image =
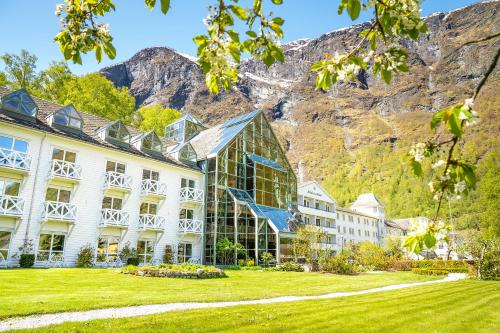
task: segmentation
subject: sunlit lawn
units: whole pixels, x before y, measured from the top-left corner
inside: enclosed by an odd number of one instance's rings
[[[344,276],[314,273],[241,271],[227,271],[229,278],[200,280],[144,277],[125,275],[111,269],[78,269],[23,269],[0,270],[0,318],[38,313],[44,313],[83,310],[108,307],[175,302],[198,301],[203,302],[268,298],[286,295],[316,295],[339,291],[354,291],[394,284],[428,280],[433,278],[413,274],[409,272],[374,274],[364,274],[357,276]]]
[[[39,329],[44,332],[253,332],[414,332],[439,333],[456,332],[498,332],[500,327],[500,282],[466,281],[439,284],[422,286],[399,290],[338,299],[306,301],[287,303],[202,310],[183,311],[149,316],[102,320],[79,323],[68,323]]]

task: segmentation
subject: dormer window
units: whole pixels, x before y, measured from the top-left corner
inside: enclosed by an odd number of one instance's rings
[[[197,154],[196,153],[192,146],[189,144],[185,144],[179,151],[179,159],[182,160],[193,162],[196,162],[197,158]]]
[[[106,138],[109,139],[115,140],[120,142],[129,143],[130,137],[129,131],[126,128],[124,124],[120,121],[116,121],[107,127],[106,132]]]
[[[154,132],[145,133],[141,140],[141,150],[143,150],[152,151],[160,153],[162,152],[162,143],[158,137]]]
[[[205,129],[201,122],[192,115],[187,115],[173,123],[169,125],[165,128],[165,137],[174,141],[179,142],[184,142],[189,140],[197,134]]]
[[[4,110],[20,114],[31,117],[36,117],[38,109],[37,105],[25,89],[21,89],[6,95],[1,98],[1,105]]]
[[[52,124],[59,125],[67,127],[78,130],[81,130],[83,126],[83,119],[78,111],[74,107],[74,106],[70,104],[62,108],[55,112],[52,116]]]

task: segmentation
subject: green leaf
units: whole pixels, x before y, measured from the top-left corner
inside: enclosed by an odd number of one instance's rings
[[[423,241],[427,249],[432,249],[435,245],[437,241],[436,237],[435,237],[434,233],[428,231],[423,237]]]
[[[463,133],[461,122],[458,115],[461,110],[457,108],[456,107],[450,115],[447,124],[448,124],[448,128],[450,132],[451,133],[457,137],[461,137]]]
[[[271,21],[276,24],[280,26],[284,24],[285,21],[280,17],[276,17],[271,20]]]
[[[238,18],[242,20],[246,20],[247,19],[247,15],[244,9],[237,5],[229,5],[228,7]]]
[[[276,5],[280,5],[283,4],[283,0],[272,0],[272,3]]]
[[[104,51],[105,53],[110,59],[114,59],[116,56],[116,51],[115,47],[110,43],[112,42],[105,42],[104,45]]]
[[[313,64],[310,68],[311,71],[317,71],[322,69],[325,65],[325,61],[323,60],[321,61],[319,61]]]
[[[404,246],[409,252],[417,254],[420,252],[421,248],[419,241],[416,236],[407,236],[404,240]]]
[[[95,48],[95,53],[97,62],[100,63],[102,60],[102,49],[100,45],[97,45]]]
[[[280,62],[283,63],[285,59],[284,56],[283,50],[281,48],[277,47],[273,47],[271,53],[274,58]]]
[[[447,109],[443,109],[434,114],[431,120],[431,129],[436,129],[438,126],[443,120],[445,115],[448,111]]]
[[[353,21],[357,19],[359,16],[361,9],[361,4],[359,0],[348,0],[347,7],[347,11]]]
[[[257,36],[257,35],[254,31],[248,30],[250,31],[246,31],[246,34],[251,37],[254,38],[258,37]]]
[[[316,88],[319,89],[326,91],[330,85],[331,79],[330,72],[326,69],[325,69],[319,73],[316,79]]]
[[[198,45],[202,45],[206,44],[208,39],[207,38],[207,37],[202,35],[198,35],[193,38],[193,41]]]
[[[145,3],[147,7],[151,10],[153,9],[156,3],[156,0],[145,0]]]
[[[163,14],[166,14],[168,11],[170,7],[170,0],[161,0],[161,10]]]
[[[392,79],[392,73],[391,71],[386,69],[382,69],[381,72],[382,78],[386,84],[390,84],[390,83]]]
[[[238,43],[240,42],[239,35],[236,31],[232,30],[228,30],[226,31],[227,33],[234,42]]]
[[[474,171],[474,167],[471,165],[466,163],[462,163],[462,166],[461,164],[464,173],[464,177],[466,182],[470,188],[474,189],[476,185],[477,181],[477,178]]]
[[[411,163],[412,170],[415,175],[415,176],[420,177],[423,175],[423,172],[421,163],[413,159],[412,158]]]

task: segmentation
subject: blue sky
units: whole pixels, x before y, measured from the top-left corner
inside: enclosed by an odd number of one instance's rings
[[[143,0],[115,0],[117,11],[105,18],[111,29],[118,57],[112,61],[106,59],[98,65],[93,55],[83,57],[83,65],[70,65],[72,71],[79,74],[95,71],[105,66],[125,60],[143,48],[151,46],[168,46],[187,54],[195,55],[196,51],[195,46],[191,39],[195,35],[203,33],[205,28],[202,22],[207,13],[207,5],[215,2],[207,0],[171,0],[171,9],[165,17],[158,8],[151,12],[145,6]],[[54,15],[55,6],[63,0],[0,0],[0,12],[2,16],[0,23],[0,53],[18,53],[23,48],[39,56],[38,69],[44,69],[51,60],[63,60],[53,39],[59,30],[59,21]],[[273,6],[266,0],[267,8],[273,8],[276,14],[284,18],[285,42],[303,38],[313,38],[334,30],[354,24],[346,14],[339,16],[337,12],[339,0],[285,0],[283,6]],[[447,11],[480,1],[464,0],[423,0],[423,15],[441,11]],[[360,17],[357,22],[366,21],[368,14]],[[240,0],[242,4],[251,3],[251,0]]]

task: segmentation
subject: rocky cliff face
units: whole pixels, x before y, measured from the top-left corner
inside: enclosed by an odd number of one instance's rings
[[[196,61],[169,48],[146,48],[123,63],[105,68],[100,72],[119,86],[128,86],[135,97],[138,105],[158,103],[193,113],[210,124],[215,123],[257,108],[263,109],[273,121],[273,125],[288,152],[290,159],[296,166],[300,176],[325,180],[336,167],[359,149],[371,145],[389,144],[395,149],[404,148],[411,142],[428,134],[428,122],[431,112],[469,97],[489,66],[496,51],[500,46],[500,37],[485,41],[462,45],[500,32],[500,2],[495,1],[477,4],[447,13],[439,13],[428,16],[429,34],[414,42],[402,40],[410,54],[411,72],[396,77],[390,86],[368,73],[360,73],[357,83],[340,83],[326,93],[314,90],[315,75],[309,71],[310,66],[326,53],[349,50],[359,40],[357,36],[366,24],[358,25],[325,34],[317,39],[299,40],[285,45],[286,62],[267,69],[263,63],[250,59],[240,64],[241,82],[231,91],[215,96],[208,94],[204,84],[204,77]],[[498,120],[500,70],[497,67],[476,104],[493,121]],[[479,130],[483,132],[498,130],[490,124]]]

